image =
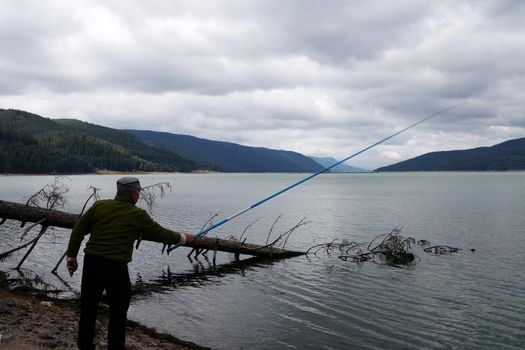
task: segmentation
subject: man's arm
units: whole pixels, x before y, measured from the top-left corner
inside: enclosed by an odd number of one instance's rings
[[[71,234],[66,253],[66,261],[67,267],[71,277],[78,267],[77,259],[76,258],[78,254],[79,249],[85,235],[89,234],[91,230],[91,225],[93,214],[94,208],[94,204],[89,210],[84,213],[74,227]]]
[[[159,224],[152,219],[147,212],[143,211],[140,220],[140,224],[143,236],[142,235],[142,239],[159,242],[167,244],[178,244],[183,245],[190,244],[196,237],[192,234],[187,234],[164,228]]]

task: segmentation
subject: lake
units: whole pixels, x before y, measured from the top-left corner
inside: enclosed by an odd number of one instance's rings
[[[129,318],[181,338],[219,349],[524,349],[525,343],[525,172],[488,173],[426,173],[324,174],[297,187],[212,231],[209,235],[224,238],[239,236],[251,224],[244,235],[250,243],[264,243],[275,220],[280,216],[272,231],[272,237],[289,229],[304,218],[310,223],[297,229],[288,240],[287,249],[305,250],[315,244],[345,239],[365,243],[398,227],[404,236],[462,248],[457,254],[432,255],[415,246],[416,261],[407,267],[395,267],[369,262],[357,264],[320,251],[317,255],[270,262],[250,261],[235,265],[233,255],[219,252],[215,270],[209,258],[187,259],[188,248],[178,248],[168,256],[161,254],[161,245],[143,241],[130,266],[130,275],[138,293],[133,297]],[[303,178],[306,174],[161,174],[139,176],[143,186],[168,180],[173,187],[152,211],[155,219],[169,228],[196,233],[213,214],[222,219]],[[64,265],[59,270],[60,279],[49,273],[65,249],[68,237],[68,230],[56,229],[44,237],[23,267],[43,276],[44,280],[63,290],[68,283],[74,293],[79,291],[80,273],[70,279]],[[89,195],[88,186],[101,188],[101,198],[113,198],[117,176],[78,175],[63,180],[69,189],[65,211],[78,212]],[[53,176],[2,176],[0,180],[0,199],[20,202],[53,180]],[[23,230],[17,222],[7,221],[0,229],[0,252],[16,245]],[[20,252],[0,263],[1,270],[12,269],[25,253]]]

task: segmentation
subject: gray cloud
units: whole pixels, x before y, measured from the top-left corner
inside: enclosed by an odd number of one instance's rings
[[[288,149],[312,155],[342,158],[419,119],[458,102],[465,104],[356,159],[353,164],[373,168],[430,151],[490,145],[507,139],[525,136],[523,96],[525,81],[525,26],[523,22],[525,7],[521,1],[370,1],[170,1],[114,1],[47,2],[19,1],[0,4],[0,38],[3,50],[0,56],[0,105],[4,108],[18,108],[50,117],[72,117],[112,127],[148,129],[180,133],[256,146]]]

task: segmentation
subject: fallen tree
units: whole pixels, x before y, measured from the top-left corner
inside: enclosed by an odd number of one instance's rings
[[[57,210],[38,207],[23,204],[0,200],[0,224],[3,224],[8,219],[20,221],[23,227],[26,223],[35,223],[30,228],[39,225],[43,226],[41,232],[46,228],[51,226],[72,229],[78,220],[80,215]],[[224,239],[208,237],[198,237],[190,244],[184,245],[193,248],[197,251],[213,251],[214,255],[218,251],[226,252],[235,254],[237,259],[240,254],[270,258],[288,258],[302,255],[306,252],[283,249],[276,247],[277,240],[264,246],[246,243],[240,240]],[[0,254],[0,259],[10,254],[13,250]],[[30,245],[25,243],[24,247]],[[284,238],[283,234],[280,238]]]

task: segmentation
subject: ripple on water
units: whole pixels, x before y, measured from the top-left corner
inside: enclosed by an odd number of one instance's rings
[[[330,175],[317,180],[229,224],[213,233],[221,238],[240,232],[258,217],[264,218],[248,232],[249,241],[263,240],[276,215],[284,214],[275,231],[291,227],[305,215],[311,223],[290,238],[289,247],[302,249],[318,242],[344,238],[365,242],[400,225],[435,244],[460,245],[464,250],[449,256],[434,256],[415,248],[419,258],[412,268],[397,268],[368,263],[359,265],[323,255],[237,267],[230,266],[231,256],[219,253],[216,271],[205,260],[189,262],[184,250],[175,251],[168,257],[160,255],[160,246],[143,242],[130,267],[136,281],[162,287],[147,295],[134,297],[129,316],[163,331],[218,349],[349,349],[525,349],[525,296],[525,236],[521,230],[525,225],[525,182],[522,174],[467,174],[461,173],[419,174],[394,174]],[[198,229],[216,212],[222,217],[243,208],[253,200],[295,180],[296,174],[220,174],[220,176],[176,176],[176,187],[154,210],[157,219],[167,226],[191,232]],[[48,272],[64,250],[68,233],[58,231],[54,237],[46,237],[26,262],[38,272]],[[105,197],[112,197],[115,177],[73,177],[70,196],[85,198],[87,184],[103,187]],[[11,178],[0,183],[0,191],[5,199],[18,200],[28,193],[26,180]],[[11,232],[21,232],[18,224],[9,221],[0,227],[0,245],[2,249],[16,245]],[[151,183],[174,180],[172,176],[148,176],[142,182]],[[12,268],[24,254],[19,254],[0,263],[2,267]],[[75,277],[67,280],[77,291],[81,280]],[[69,203],[77,209],[84,201],[75,199]],[[48,179],[38,177],[38,189]],[[250,190],[238,191],[239,184]]]

